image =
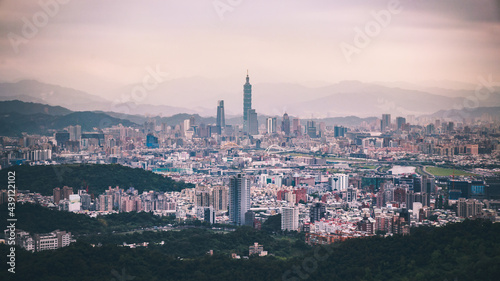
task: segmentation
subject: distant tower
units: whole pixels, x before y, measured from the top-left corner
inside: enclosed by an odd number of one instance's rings
[[[397,117],[396,119],[397,129],[400,130],[402,129],[404,124],[406,123],[406,119],[403,117]],[[438,125],[437,127],[439,127]]]
[[[302,134],[302,129],[300,123],[300,119],[298,118],[294,118],[292,121],[292,131],[294,135],[299,136]]]
[[[312,138],[316,138],[317,136],[316,125],[315,121],[311,120],[309,121],[307,121],[307,128],[306,126],[307,134]]]
[[[310,222],[314,222],[319,221],[323,218],[325,217],[326,209],[325,205],[324,205],[321,203],[315,203],[314,205],[310,207]]]
[[[249,110],[248,111],[248,134],[251,135],[255,135],[259,134],[258,127],[258,118],[255,109],[251,109]]]
[[[290,134],[290,121],[289,117],[287,113],[284,113],[283,117],[282,126],[282,130],[285,134],[287,136],[291,135]]]
[[[283,207],[282,209],[281,226],[281,230],[285,230],[294,231],[298,230],[299,226],[299,211],[298,207],[294,206],[295,207]]]
[[[277,132],[277,118],[275,117],[268,117],[266,120],[267,129],[267,133],[271,135]]]
[[[384,132],[390,129],[391,123],[391,114],[382,114],[381,127],[381,132]]]
[[[225,127],[225,119],[224,106],[224,102],[223,100],[219,100],[218,102],[217,111],[217,117],[216,124],[220,131],[221,130]]]
[[[250,180],[243,174],[239,174],[235,176],[230,178],[229,197],[229,217],[232,224],[237,225],[243,225],[245,222],[245,214],[250,208]]]
[[[246,83],[244,85],[243,107],[243,131],[248,133],[249,131],[249,125],[248,121],[249,121],[248,115],[248,111],[252,108],[252,86],[249,82],[249,78],[248,71],[247,69]]]

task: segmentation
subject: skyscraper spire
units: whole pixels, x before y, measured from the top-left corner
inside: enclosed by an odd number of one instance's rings
[[[251,102],[252,104],[252,87],[250,83],[249,82],[248,69],[247,72],[246,83],[244,84],[243,103],[243,131],[247,133],[249,132],[248,116],[248,112],[252,107]]]

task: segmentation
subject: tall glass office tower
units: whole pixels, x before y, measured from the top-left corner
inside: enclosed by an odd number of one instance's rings
[[[250,208],[250,180],[243,174],[239,174],[230,178],[229,195],[229,217],[232,224],[237,225],[243,225],[245,222],[245,214]]]
[[[246,82],[244,85],[244,89],[243,94],[244,92],[243,99],[243,132],[249,133],[249,117],[248,112],[252,107],[252,93],[251,95],[252,90],[252,86],[249,82],[249,79],[248,72],[247,70]]]

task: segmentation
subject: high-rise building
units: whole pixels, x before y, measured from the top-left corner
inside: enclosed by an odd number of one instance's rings
[[[252,107],[252,86],[249,82],[249,79],[248,72],[247,70],[246,82],[244,85],[243,107],[243,132],[249,133],[250,131],[249,122],[249,118],[248,114]]]
[[[333,191],[343,191],[347,189],[348,188],[348,184],[349,176],[346,174],[342,174],[338,173],[333,175],[329,179],[329,184],[332,192]]]
[[[404,124],[406,124],[406,119],[403,117],[397,117],[396,120],[397,129],[400,130],[402,129]]]
[[[457,202],[457,216],[465,218],[474,217],[480,214],[481,214],[483,203],[475,199],[470,199],[460,198]]]
[[[256,109],[251,109],[249,110],[248,111],[248,134],[251,135],[255,135],[259,134],[258,127],[258,121],[257,114],[255,110]]]
[[[267,129],[267,133],[271,135],[271,134],[275,134],[277,131],[277,118],[275,117],[268,117],[266,120]]]
[[[155,136],[151,133],[149,133],[146,137],[146,146],[149,148],[159,148],[158,137]]]
[[[211,192],[208,190],[196,190],[195,193],[195,206],[202,207],[208,207],[212,205],[211,202],[213,198],[211,198]]]
[[[307,131],[307,135],[311,138],[316,138],[317,136],[316,125],[314,121],[310,120],[311,121],[307,121],[307,125],[306,129]]]
[[[290,135],[290,120],[288,114],[285,112],[283,116],[281,131],[285,133],[286,136],[288,136]]]
[[[216,125],[218,128],[218,130],[222,131],[225,126],[225,118],[224,105],[224,101],[219,99],[217,109],[217,114]]]
[[[348,187],[346,191],[346,201],[349,202],[356,202],[357,200],[357,190],[352,187]]]
[[[310,222],[314,222],[319,221],[323,218],[325,217],[326,209],[325,205],[322,203],[315,203],[310,209]]]
[[[300,119],[298,118],[294,118],[292,121],[292,133],[297,136],[300,136],[302,133],[302,131],[300,123]]]
[[[70,140],[70,133],[66,131],[61,131],[63,132],[56,132],[55,135],[55,139],[57,143],[57,146],[62,148],[66,147],[66,143]]]
[[[382,114],[381,125],[381,132],[384,132],[390,129],[391,123],[391,114]]]
[[[452,132],[454,129],[454,122],[449,122],[448,125],[447,130],[448,132]]]
[[[213,207],[209,206],[211,207],[204,207],[204,221],[209,222],[207,223],[214,224],[215,222],[215,212],[213,208]]]
[[[235,225],[243,225],[245,222],[245,214],[250,208],[250,180],[243,174],[239,174],[230,178],[229,195],[229,217],[231,222]]]
[[[284,207],[282,208],[281,221],[281,230],[283,230],[296,231],[299,227],[299,211],[298,207]]]
[[[324,122],[320,122],[318,126],[317,134],[320,136],[324,136],[324,134],[326,131],[326,123]]]
[[[226,211],[228,208],[228,191],[227,187],[223,186],[215,186],[212,191],[213,205],[215,211]]]
[[[64,186],[61,192],[61,197],[65,199],[69,199],[69,196],[73,194],[73,189],[72,187]]]
[[[253,211],[249,210],[245,213],[245,218],[244,225],[252,227],[254,226],[255,217],[255,213]]]
[[[191,125],[191,120],[189,119],[185,119],[183,122],[183,128],[184,132],[188,131],[191,127],[192,123]]]
[[[84,210],[90,210],[91,206],[91,195],[85,193],[85,194],[80,195],[81,205],[81,209]]]
[[[342,126],[334,126],[334,137],[338,138],[341,137],[345,137],[345,133],[347,132],[347,128],[346,128]]]
[[[104,194],[100,194],[98,198],[98,210],[101,211],[112,211],[113,209],[113,197],[112,195]]]
[[[55,204],[59,204],[59,203],[61,199],[61,189],[58,187],[57,187],[53,189],[53,200]]]
[[[430,123],[432,124],[428,124],[426,127],[426,133],[429,134],[434,134],[435,132],[435,128],[434,124]]]
[[[374,232],[374,227],[373,223],[369,221],[368,217],[365,215],[363,219],[357,223],[357,228],[360,232],[361,231],[365,232],[369,234],[373,234]]]
[[[72,212],[76,212],[81,210],[81,199],[79,195],[77,194],[73,194],[69,196],[69,202],[68,211]]]
[[[81,137],[81,126],[79,125],[75,125],[77,126],[69,126],[68,128],[69,136],[69,140],[72,141],[80,141]]]
[[[156,131],[156,120],[154,119],[148,119],[150,120],[145,121],[143,125],[143,130],[145,134],[152,133]]]

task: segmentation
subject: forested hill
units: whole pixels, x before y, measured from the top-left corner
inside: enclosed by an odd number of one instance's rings
[[[16,185],[19,190],[29,190],[32,192],[38,192],[45,196],[52,195],[54,187],[61,187],[66,186],[73,187],[75,194],[77,189],[84,188],[88,185],[89,193],[97,194],[103,193],[109,186],[114,187],[118,186],[126,190],[132,186],[140,192],[152,190],[159,191],[179,191],[185,188],[190,188],[195,186],[182,182],[177,182],[170,178],[148,171],[138,168],[131,168],[116,164],[105,165],[95,164],[72,164],[70,165],[64,165],[14,166],[1,170],[0,174],[3,178],[7,178],[7,171],[16,171]],[[0,182],[0,189],[6,189],[7,181]]]
[[[24,133],[32,134],[51,135],[53,130],[61,130],[71,125],[81,125],[82,131],[87,132],[95,131],[95,128],[105,128],[121,124],[126,127],[135,125],[137,124],[124,119],[115,118],[103,113],[85,112],[75,112],[60,116],[41,113],[27,114],[13,112],[0,115],[0,131],[2,136],[13,136],[20,137]]]
[[[317,247],[304,256],[289,258],[271,256],[237,260],[231,259],[228,254],[181,259],[172,254],[168,239],[163,247],[151,245],[147,248],[130,249],[112,245],[105,245],[101,247],[91,247],[88,243],[80,242],[58,250],[35,253],[16,250],[16,274],[11,274],[4,270],[0,271],[0,280],[110,280],[116,277],[117,273],[133,281],[148,280],[259,280],[369,280],[373,281],[402,280],[435,280],[439,281],[450,280],[497,280],[500,275],[500,224],[494,224],[477,220],[454,224],[439,228],[421,228],[409,236],[397,236],[390,238],[364,238],[354,239],[321,248]],[[175,247],[185,247],[184,251],[193,250],[196,246],[183,240]],[[194,242],[203,238],[197,231],[186,231]],[[270,248],[267,241],[255,241],[263,244],[265,250]],[[0,245],[0,252],[7,252],[7,245]],[[166,232],[160,235],[170,235],[174,240],[177,235]],[[244,230],[240,235],[247,235]]]
[[[0,101],[0,114],[13,113],[25,114],[25,115],[42,113],[44,114],[56,116],[62,115],[66,115],[72,113],[72,111],[66,108],[59,106],[52,106],[44,104],[27,102],[23,102],[18,100],[13,100],[9,101]]]

